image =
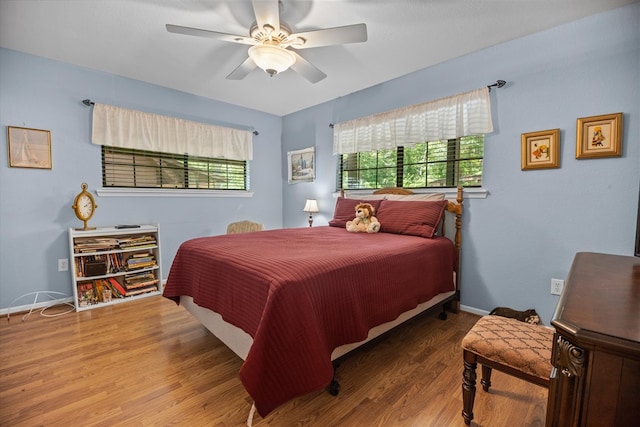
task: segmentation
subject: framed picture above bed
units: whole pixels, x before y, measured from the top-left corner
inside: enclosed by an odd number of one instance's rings
[[[521,170],[527,170],[538,169],[559,168],[559,159],[560,129],[547,130],[527,133],[523,133],[521,137]]]
[[[311,147],[305,149],[297,150],[288,152],[288,183],[309,182],[313,182],[315,179],[315,147]]]

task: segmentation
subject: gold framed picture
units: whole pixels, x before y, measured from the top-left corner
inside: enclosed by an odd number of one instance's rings
[[[10,167],[34,168],[45,169],[52,169],[51,144],[51,131],[28,128],[8,126],[8,140],[9,162]]]
[[[521,169],[526,170],[555,168],[559,168],[559,161],[560,129],[552,129],[537,132],[523,133],[521,137]]]
[[[610,157],[618,157],[622,155],[622,123],[623,113],[610,114],[581,118],[577,119],[576,159],[580,159]]]

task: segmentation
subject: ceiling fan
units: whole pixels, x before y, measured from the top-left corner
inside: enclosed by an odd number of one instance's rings
[[[247,58],[225,78],[233,80],[240,80],[257,67],[263,69],[268,75],[273,76],[290,68],[300,74],[312,83],[317,83],[326,77],[325,73],[298,54],[296,50],[342,44],[362,42],[367,41],[367,29],[364,23],[297,33],[293,33],[290,27],[285,23],[280,21],[280,9],[282,2],[278,0],[251,0],[256,21],[249,30],[249,36],[236,35],[214,31],[170,24],[166,24],[167,31],[173,33],[210,38],[235,43],[250,45]]]

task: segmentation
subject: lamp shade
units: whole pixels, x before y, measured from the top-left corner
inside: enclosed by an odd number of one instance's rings
[[[306,202],[305,206],[303,210],[304,212],[315,213],[319,212],[317,201],[316,199],[307,199]]]
[[[279,46],[264,44],[260,45],[256,45],[249,48],[248,53],[251,58],[257,65],[271,76],[286,70],[295,63],[296,59],[293,53]]]

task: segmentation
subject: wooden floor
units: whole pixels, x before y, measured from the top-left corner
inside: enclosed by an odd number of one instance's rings
[[[50,318],[34,313],[24,322],[16,314],[0,320],[0,426],[241,426],[245,424],[252,403],[237,376],[242,361],[207,331],[186,310],[159,296],[123,304]],[[473,314],[450,314],[447,321],[439,320],[435,312],[409,322],[363,351],[357,351],[341,362],[337,376],[342,388],[337,397],[322,390],[288,402],[263,419],[256,413],[253,426],[464,426],[461,414],[462,359],[460,341],[477,319]],[[485,393],[478,387],[472,425],[491,427],[511,426],[544,426],[547,390],[494,371],[491,393]]]

